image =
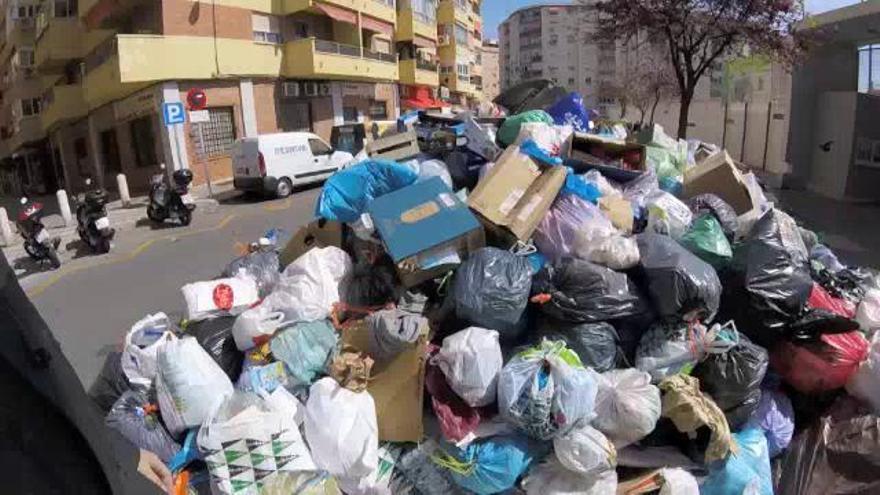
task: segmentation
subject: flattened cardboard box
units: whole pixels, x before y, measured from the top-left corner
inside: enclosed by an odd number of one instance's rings
[[[564,183],[567,171],[564,167],[540,164],[528,155],[521,153],[519,147],[512,145],[505,149],[487,175],[481,180],[468,198],[470,208],[495,225],[506,229],[518,239],[524,241],[528,240],[558,194]]]
[[[484,244],[483,230],[478,220],[467,207],[440,178],[435,177],[423,182],[416,183],[375,199],[368,207],[368,211],[389,254],[397,266],[398,273],[404,285],[410,287],[426,280],[440,276],[454,268],[471,252]]]
[[[333,246],[342,248],[342,226],[339,222],[322,219],[318,219],[300,228],[296,232],[286,245],[279,256],[279,260],[282,267],[286,266],[301,256],[314,247],[322,247]]]
[[[709,193],[715,194],[732,206],[738,215],[744,214],[753,208],[753,202],[744,178],[726,151],[722,151],[705,158],[702,162],[686,171],[683,180],[683,190],[685,198],[690,198],[700,194]]]
[[[380,441],[403,442],[420,442],[424,434],[423,419],[424,382],[426,358],[427,334],[422,334],[412,348],[406,349],[387,363],[377,363],[373,366],[367,388],[375,403]],[[364,319],[345,327],[342,332],[342,340],[344,344],[350,344],[364,352],[369,352],[370,330]]]

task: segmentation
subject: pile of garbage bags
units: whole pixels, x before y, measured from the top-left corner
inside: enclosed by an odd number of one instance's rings
[[[410,119],[421,152],[409,158],[366,157],[329,178],[316,203],[316,219],[287,239],[262,240],[208,280],[195,280],[181,288],[180,308],[155,308],[124,333],[122,353],[112,353],[91,393],[107,414],[105,423],[139,447],[154,452],[195,489],[220,494],[280,493],[441,494],[461,493],[738,495],[880,493],[880,282],[869,269],[847,266],[810,231],[766,199],[718,147],[668,138],[658,126],[627,141],[593,126],[579,96],[566,95],[559,106],[578,109],[576,125],[559,118],[558,108],[532,108],[499,124],[497,136],[467,113],[450,119],[447,129]],[[444,147],[434,142],[441,131],[461,138]],[[186,315],[175,322],[164,311]]]

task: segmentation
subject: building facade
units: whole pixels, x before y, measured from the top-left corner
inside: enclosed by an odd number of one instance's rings
[[[467,104],[476,96],[470,77],[475,73],[472,46],[480,34],[479,2],[446,0],[320,0],[269,1],[231,0],[209,3],[184,0],[58,0],[28,3],[24,0],[14,0],[4,8],[3,99],[0,115],[0,172],[21,169],[39,177],[54,175],[56,184],[77,192],[87,176],[113,191],[118,173],[126,173],[132,192],[144,192],[163,163],[167,170],[191,168],[198,182],[231,178],[231,147],[237,138],[281,131],[311,131],[329,141],[334,127],[397,118],[402,103],[435,104],[442,83],[448,88],[451,101]],[[188,93],[199,89],[208,97],[205,111],[188,112],[185,123],[166,125],[162,110],[165,104],[186,103]],[[463,62],[462,78],[441,81],[441,67],[454,65],[455,61]],[[445,31],[456,33],[458,25],[465,27],[464,43],[444,36]],[[45,191],[54,190],[46,179]]]
[[[453,104],[463,107],[470,107],[482,96],[476,88],[482,84],[481,66],[478,61],[479,51],[482,41],[482,19],[480,15],[481,2],[477,0],[439,0],[437,23],[441,95],[448,98]]]
[[[500,85],[499,46],[497,40],[484,40],[480,50],[480,64],[482,68],[482,74],[481,85],[476,88],[482,92],[482,99],[485,101],[492,101],[500,92]]]

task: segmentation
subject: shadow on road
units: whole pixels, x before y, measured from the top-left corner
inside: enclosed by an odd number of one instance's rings
[[[105,253],[99,253],[91,249],[91,247],[80,239],[76,239],[69,242],[65,245],[65,251],[72,253],[71,259],[77,259],[88,256],[100,256]]]
[[[179,228],[184,227],[178,222],[174,220],[167,220],[161,223],[153,222],[149,218],[143,217],[136,221],[135,227],[149,227],[152,231]]]
[[[38,273],[51,271],[53,270],[48,260],[43,260],[37,261],[27,256],[15,259],[12,264],[16,277],[19,279]]]

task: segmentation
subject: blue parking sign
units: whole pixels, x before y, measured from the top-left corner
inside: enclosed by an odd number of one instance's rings
[[[185,114],[184,105],[180,102],[173,102],[171,103],[163,103],[163,117],[166,126],[183,123],[185,122]]]

